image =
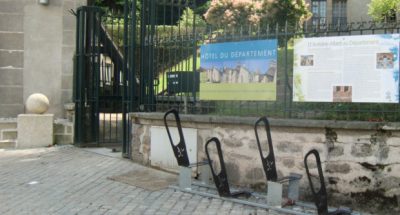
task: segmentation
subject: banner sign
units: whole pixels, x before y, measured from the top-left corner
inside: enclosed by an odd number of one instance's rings
[[[200,100],[251,100],[255,101],[266,100],[276,100],[276,85],[277,63],[277,40],[259,40],[255,41],[231,42],[202,45],[200,52]]]
[[[359,102],[382,103],[399,103],[399,34],[390,34],[388,35],[341,36],[337,37],[309,38],[295,39],[294,44],[293,101],[302,102]]]

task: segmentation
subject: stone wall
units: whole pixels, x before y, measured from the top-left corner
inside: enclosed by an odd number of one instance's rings
[[[372,20],[371,16],[368,15],[368,4],[372,3],[371,2],[371,0],[358,0],[356,1],[347,1],[347,6],[348,4],[347,10],[348,22],[360,22],[364,21],[365,22],[370,21]]]
[[[38,0],[0,0],[0,100],[2,101],[0,105],[0,117],[15,117],[19,114],[24,112],[24,102],[31,93],[43,93],[49,98],[51,106],[49,112],[55,114],[56,117],[62,117],[64,103],[72,102],[73,61],[73,57],[75,46],[75,16],[70,13],[70,10],[86,4],[86,0],[50,0],[48,5],[40,5]]]
[[[13,149],[16,147],[17,137],[18,139],[17,118],[0,118],[0,149]],[[65,144],[73,144],[74,133],[73,128],[73,122],[65,119],[55,119],[53,125],[53,136],[54,144],[64,145]]]
[[[384,124],[386,123],[331,121],[270,119],[271,129],[275,155],[277,163],[278,176],[285,176],[292,172],[303,174],[302,184],[303,198],[309,195],[308,181],[305,175],[304,156],[310,149],[317,149],[320,153],[326,182],[330,195],[335,198],[339,204],[354,204],[371,195],[394,206],[398,204],[397,199],[400,195],[400,123]],[[219,117],[187,115],[181,115],[182,127],[197,129],[198,137],[198,158],[205,158],[204,145],[208,139],[215,136],[221,140],[224,157],[228,171],[228,176],[231,183],[239,185],[255,187],[265,187],[266,182],[256,142],[253,125],[257,118]],[[146,165],[150,165],[149,155],[151,151],[151,139],[150,130],[151,126],[163,126],[162,113],[132,113],[131,117],[132,121],[132,160]],[[315,167],[311,171],[316,174],[315,164],[310,166]],[[263,135],[264,130],[259,133]]]
[[[54,130],[54,134],[53,132],[54,138],[54,144],[73,144],[74,142],[74,125],[72,121],[70,121],[62,119],[58,119],[54,121],[54,127],[53,125]]]

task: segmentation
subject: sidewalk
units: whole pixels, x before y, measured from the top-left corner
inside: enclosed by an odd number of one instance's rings
[[[151,191],[108,179],[110,177],[132,171],[142,171],[146,169],[150,171],[158,171],[138,165],[126,159],[108,156],[71,146],[25,150],[14,150],[8,151],[0,150],[0,214],[122,214],[221,214],[276,214],[276,212],[268,212],[264,210],[224,201],[218,199],[206,198],[177,191],[168,188],[157,191]]]

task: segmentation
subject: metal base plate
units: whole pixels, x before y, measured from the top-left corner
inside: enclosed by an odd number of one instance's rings
[[[268,210],[271,210],[288,214],[301,215],[306,215],[317,214],[317,211],[315,205],[311,203],[300,202],[300,201],[295,202],[295,205],[282,207],[269,205],[267,201],[267,193],[251,192],[252,196],[246,199],[236,198],[230,198],[220,197],[217,192],[216,188],[210,185],[206,185],[200,181],[194,180],[190,188],[181,188],[178,186],[169,186],[169,188],[196,195],[199,195],[204,197],[220,199],[225,201],[229,201],[235,203],[251,206]],[[352,215],[362,215],[358,212],[352,212]],[[329,208],[329,211],[335,211],[337,208]],[[233,188],[232,191],[236,191]]]

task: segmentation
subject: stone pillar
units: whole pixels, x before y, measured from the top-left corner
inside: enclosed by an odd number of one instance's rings
[[[53,124],[54,114],[18,114],[17,125],[18,135],[16,148],[22,149],[23,148],[30,148],[45,147],[53,144]]]
[[[66,103],[68,104],[64,104],[64,118],[71,122],[73,122],[75,117],[75,103]]]

